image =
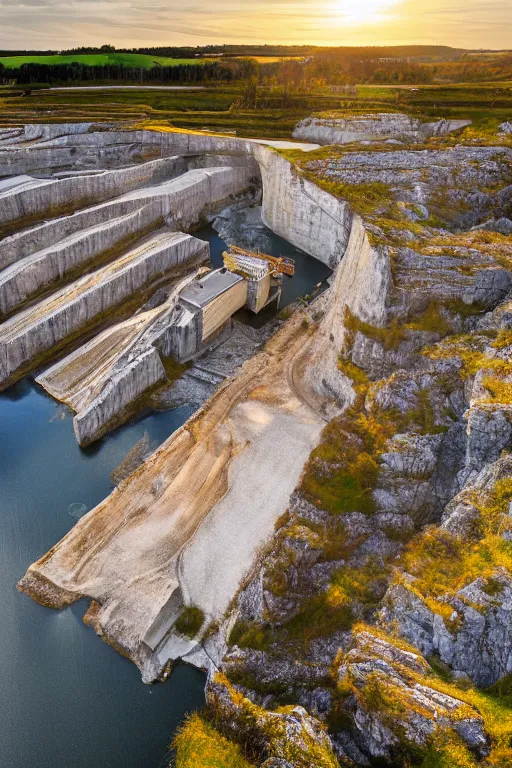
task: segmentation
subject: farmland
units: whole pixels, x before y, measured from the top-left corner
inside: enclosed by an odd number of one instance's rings
[[[0,126],[32,122],[121,121],[139,124],[171,126],[182,129],[205,130],[247,137],[289,138],[296,123],[312,113],[342,114],[387,111],[403,111],[424,118],[468,118],[473,120],[474,130],[487,135],[495,133],[499,124],[512,118],[512,91],[510,82],[464,85],[444,85],[419,87],[363,85],[357,87],[356,95],[350,97],[334,94],[328,89],[295,90],[284,99],[280,87],[258,87],[256,109],[243,106],[246,85],[242,82],[224,85],[212,84],[200,91],[187,90],[168,92],[141,88],[130,91],[52,91],[34,88],[29,90],[13,86],[0,88]]]
[[[25,64],[57,65],[72,64],[80,64],[88,66],[119,66],[137,68],[150,69],[155,66],[174,66],[186,64],[200,66],[209,60],[202,58],[175,58],[155,56],[146,54],[135,54],[116,52],[108,53],[60,55],[62,54],[39,56],[35,55],[0,57],[0,62],[6,69],[16,69]]]

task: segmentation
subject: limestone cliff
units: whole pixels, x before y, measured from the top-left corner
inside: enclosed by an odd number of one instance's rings
[[[292,135],[296,139],[315,142],[322,145],[341,145],[354,142],[391,140],[397,142],[409,143],[422,142],[434,136],[442,136],[453,131],[461,130],[471,124],[471,120],[440,120],[433,122],[425,122],[402,113],[377,113],[373,114],[356,114],[346,117],[309,117],[297,124]]]
[[[24,134],[10,134],[18,143],[0,148],[0,161],[21,174],[43,168],[77,169],[125,166],[137,151],[142,159],[221,153],[237,155],[237,162],[187,169],[183,175],[121,194],[96,207],[101,224],[154,204],[172,229],[190,227],[210,204],[245,190],[262,175],[264,220],[278,233],[334,269],[330,290],[286,321],[262,351],[219,388],[207,405],[29,570],[19,586],[42,603],[60,608],[86,595],[93,601],[86,617],[98,633],[138,664],[147,682],[165,674],[170,660],[180,658],[205,667],[219,666],[228,679],[210,676],[211,717],[217,712],[216,729],[239,742],[239,750],[269,768],[373,764],[501,768],[511,762],[510,674],[512,670],[511,594],[512,306],[512,148],[461,141],[457,147],[440,139],[420,149],[385,146],[322,149],[300,158],[236,139],[148,132],[107,131],[104,143],[94,132],[60,135],[28,143]],[[38,353],[70,335],[84,317],[108,309],[103,297],[136,294],[172,261],[169,243],[189,236],[165,232],[165,242],[133,250],[89,275],[13,315],[1,326],[4,382],[35,362]],[[46,373],[48,387],[64,382],[88,430],[100,430],[123,400],[162,375],[153,343],[159,312],[109,327]],[[54,232],[64,239],[95,223],[89,209],[52,223],[27,222],[0,245],[5,265],[31,258],[40,268]],[[46,199],[60,177],[4,183],[1,193],[6,200]],[[105,365],[91,392],[70,380],[74,371],[89,372],[89,351]],[[114,337],[119,356],[108,348]]]
[[[315,321],[309,348],[299,363],[299,385],[317,409],[331,419],[265,555],[260,570],[239,595],[233,614],[221,631],[227,638],[221,669],[243,695],[273,711],[284,701],[296,702],[327,725],[339,762],[366,766],[379,759],[394,765],[426,765],[499,766],[510,763],[509,679],[512,655],[510,530],[512,423],[510,403],[512,339],[510,305],[512,246],[509,235],[497,233],[488,212],[505,221],[510,215],[511,150],[462,146],[452,150],[332,153],[306,157],[287,179],[296,191],[315,181],[347,215],[345,250],[329,291],[310,312]],[[223,647],[219,637],[205,640],[209,654]]]

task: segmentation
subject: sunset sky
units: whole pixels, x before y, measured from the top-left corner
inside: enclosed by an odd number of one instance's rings
[[[405,43],[441,44],[475,48],[512,48],[512,0],[252,0],[245,2],[238,0],[150,0],[146,3],[141,0],[0,0],[0,48],[60,49],[80,45],[97,45],[108,43],[121,47],[148,45],[203,45],[209,43],[307,43],[329,45],[386,45]]]

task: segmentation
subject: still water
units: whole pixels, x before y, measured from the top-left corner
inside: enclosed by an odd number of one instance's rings
[[[167,749],[175,729],[187,713],[203,705],[204,676],[193,668],[182,665],[177,667],[168,683],[149,687],[142,684],[137,668],[109,647],[81,622],[87,606],[85,600],[59,613],[44,608],[16,590],[16,582],[23,576],[28,565],[41,556],[75,524],[77,512],[91,509],[111,492],[110,473],[146,431],[155,449],[195,411],[194,405],[156,413],[148,413],[117,430],[88,450],[79,449],[73,433],[71,412],[48,397],[36,384],[26,379],[0,395],[0,765],[4,768],[123,768],[158,768],[166,763]],[[325,266],[302,254],[281,238],[272,235],[272,254],[292,256],[298,265],[294,279],[284,279],[281,308],[299,295],[309,292],[330,273]],[[210,227],[197,234],[211,243],[213,265],[219,267],[225,244]]]
[[[42,555],[74,525],[75,505],[81,504],[90,509],[111,492],[110,474],[146,430],[156,447],[187,419],[193,410],[190,406],[148,415],[118,430],[94,449],[80,450],[73,435],[71,413],[45,395],[39,387],[25,379],[0,397],[0,764],[5,768],[25,768],[30,765],[46,768],[159,768],[174,730],[186,712],[203,705],[203,675],[184,664],[175,671],[167,685],[143,686],[137,668],[110,648],[82,623],[85,601],[60,612],[45,609],[14,588],[29,564]]]

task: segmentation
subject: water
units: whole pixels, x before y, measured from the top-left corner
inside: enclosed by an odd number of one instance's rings
[[[27,379],[0,395],[0,765],[4,768],[23,768],[36,763],[39,768],[156,768],[165,763],[167,748],[174,732],[186,713],[204,705],[204,677],[199,671],[181,664],[165,685],[143,686],[137,667],[110,648],[81,622],[88,604],[84,600],[59,613],[42,607],[14,587],[29,565],[45,553],[74,525],[77,519],[111,493],[110,473],[146,431],[156,448],[195,411],[193,405],[146,415],[119,429],[87,450],[79,449],[73,433],[71,412],[48,397],[40,388]],[[296,277],[284,278],[281,308],[310,291],[330,274],[329,269],[267,230],[273,256],[285,255],[296,259]],[[222,266],[222,252],[227,246],[210,226],[196,235],[210,242],[213,266]]]
[[[30,765],[48,768],[159,768],[175,729],[187,712],[202,706],[204,678],[201,673],[182,664],[165,685],[145,686],[135,665],[119,655],[81,622],[88,603],[84,601],[58,613],[44,608],[14,588],[29,564],[41,556],[72,527],[85,507],[89,510],[111,492],[110,473],[147,430],[153,445],[160,444],[193,413],[192,406],[150,414],[118,430],[90,450],[79,449],[72,430],[71,413],[44,394],[35,384],[25,380],[0,396],[0,763],[3,768],[25,768]]]

